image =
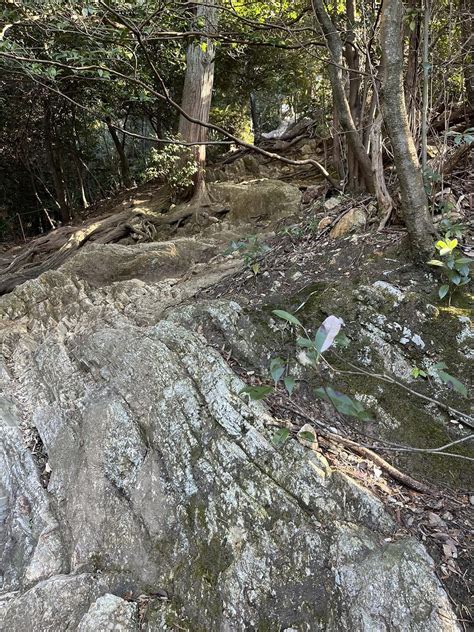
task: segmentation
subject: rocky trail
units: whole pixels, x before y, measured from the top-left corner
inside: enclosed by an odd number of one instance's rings
[[[468,603],[472,492],[472,420],[467,400],[434,379],[413,378],[413,367],[426,368],[441,360],[467,387],[473,353],[467,294],[448,307],[438,304],[435,276],[407,260],[402,233],[395,228],[376,233],[379,222],[369,199],[349,200],[317,185],[303,194],[298,186],[259,173],[245,155],[222,179],[210,184],[210,203],[199,211],[187,205],[170,208],[169,192],[143,189],[79,227],[63,227],[2,257],[0,274],[1,410],[0,484],[1,628],[10,631],[187,630],[191,632],[283,631],[446,632],[468,629],[471,616]],[[278,308],[293,313],[313,333],[328,314],[343,318],[350,346],[314,375],[296,349],[294,331],[272,313]],[[374,413],[369,422],[352,421],[312,394],[323,378],[351,395]],[[299,386],[291,396],[279,385],[265,400],[254,401],[241,391],[247,386],[273,385],[268,366],[273,357],[284,356]],[[281,428],[289,430],[285,442],[274,440]],[[453,456],[433,452],[444,446]]]

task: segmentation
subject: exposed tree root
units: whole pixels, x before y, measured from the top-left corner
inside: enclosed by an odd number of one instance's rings
[[[154,239],[162,227],[182,224],[195,213],[195,206],[181,207],[172,212],[163,213],[144,206],[130,207],[120,212],[91,220],[81,227],[65,226],[57,229],[32,241],[18,254],[0,268],[0,294],[7,293],[23,282],[37,277],[45,271],[56,269],[86,244],[90,242],[105,244],[116,242],[128,236],[137,235],[149,241]],[[170,203],[170,192],[164,188],[153,200],[153,208],[168,208]]]

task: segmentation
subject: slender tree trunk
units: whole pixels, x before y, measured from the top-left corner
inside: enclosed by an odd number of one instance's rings
[[[418,58],[421,30],[421,21],[418,9],[420,5],[420,0],[411,0],[408,5],[413,12],[412,19],[407,25],[408,41],[407,66],[404,84],[406,104],[407,104],[407,113],[411,131],[414,136],[417,132],[418,122],[417,112],[418,76]]]
[[[214,76],[214,65],[215,49],[213,40],[205,37],[190,41],[186,56],[186,70],[181,107],[188,115],[208,124],[211,104]],[[179,123],[179,134],[184,141],[192,143],[201,142],[206,142],[208,138],[208,129],[203,126],[189,121],[181,115]],[[194,182],[194,195],[199,195],[204,192],[205,184],[206,145],[198,145],[193,149],[198,168]],[[199,27],[205,32],[214,32],[217,23],[218,11],[215,5],[211,6],[198,5],[195,13],[196,19],[203,25]]]
[[[470,108],[474,108],[474,0],[460,0],[461,20],[462,45],[465,52],[463,63],[464,81],[467,99],[468,104]]]
[[[360,126],[362,106],[360,91],[361,81],[361,76],[359,72],[359,54],[355,45],[356,37],[355,33],[356,15],[356,11],[355,0],[346,0],[347,20],[347,25],[346,40],[344,48],[344,57],[346,61],[348,69],[348,89],[347,91],[349,106],[352,118],[356,127]],[[365,187],[364,178],[360,168],[357,156],[354,152],[350,143],[347,148],[347,160],[348,182],[350,190],[356,192],[363,191]],[[357,130],[362,143],[363,143],[363,133]]]
[[[382,55],[382,68],[383,74],[381,94],[381,102],[383,118],[392,146],[397,176],[399,181],[403,215],[415,257],[424,260],[432,253],[434,229],[428,211],[428,203],[416,150],[408,124],[403,85],[403,43],[402,39],[403,23],[403,5],[401,0],[384,0],[382,10],[380,36]]]
[[[115,147],[119,160],[121,180],[123,185],[127,188],[133,186],[132,178],[131,178],[128,159],[125,153],[124,147],[120,141],[116,130],[113,126],[110,118],[107,118],[106,121],[107,127]]]
[[[371,127],[370,138],[372,163],[373,167],[374,177],[376,180],[376,194],[378,209],[380,217],[379,230],[384,227],[390,217],[393,207],[393,202],[386,185],[382,155],[382,136],[381,132],[382,124],[382,117],[379,113],[376,119]]]
[[[261,137],[261,133],[260,116],[258,110],[257,101],[255,93],[251,91],[249,98],[250,108],[250,112],[254,137],[254,144],[258,143]]]
[[[363,143],[355,124],[345,90],[343,74],[343,48],[341,39],[334,24],[328,14],[323,0],[311,0],[314,12],[323,32],[330,55],[329,74],[335,106],[337,107],[340,124],[346,135],[348,145],[357,163],[367,191],[371,193],[375,193],[375,186],[371,161],[365,150]]]
[[[63,175],[57,162],[57,157],[52,136],[53,122],[49,102],[45,102],[44,111],[44,136],[47,161],[53,181],[55,192],[55,197],[59,210],[61,221],[65,223],[70,221],[71,217]]]
[[[84,182],[83,167],[81,157],[79,134],[78,134],[76,122],[76,113],[74,108],[72,111],[72,141],[74,149],[73,153],[78,179],[80,193],[82,204],[84,209],[88,208],[89,204],[87,198]]]
[[[428,110],[429,88],[429,33],[431,14],[430,0],[425,0],[424,5],[423,36],[423,79],[422,102],[421,136],[422,173],[425,174],[427,167],[427,146],[428,124]]]

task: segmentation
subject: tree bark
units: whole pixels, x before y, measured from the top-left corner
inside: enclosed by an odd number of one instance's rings
[[[59,209],[60,218],[63,223],[69,222],[71,218],[70,208],[62,172],[57,161],[57,153],[55,150],[53,136],[52,138],[53,123],[51,110],[49,102],[46,101],[44,107],[44,136],[47,162],[53,181],[55,192],[55,199]]]
[[[463,67],[464,79],[467,101],[470,108],[474,108],[474,0],[460,0],[461,20],[461,32],[463,41],[462,44],[465,55],[463,62]]]
[[[434,229],[428,211],[428,203],[414,141],[409,128],[404,95],[403,74],[403,46],[402,37],[404,8],[401,0],[384,0],[382,9],[380,33],[380,41],[382,53],[382,70],[383,76],[381,94],[381,105],[384,121],[392,146],[396,171],[399,182],[403,216],[407,229],[415,257],[424,260],[432,254]]]
[[[107,118],[105,122],[106,122],[108,130],[113,141],[119,159],[120,171],[122,185],[128,188],[133,186],[128,160],[123,146],[118,137],[117,131],[113,126],[110,118]]]
[[[343,75],[343,48],[341,39],[334,24],[328,14],[323,0],[312,0],[313,10],[320,25],[330,54],[329,75],[335,105],[337,109],[340,123],[346,135],[348,145],[357,163],[367,191],[375,194],[375,185],[372,170],[372,165],[354,121],[345,89]]]
[[[215,49],[213,40],[205,37],[190,41],[186,56],[186,70],[181,107],[189,116],[208,124],[211,104],[214,78],[214,65]],[[208,128],[189,121],[181,115],[179,123],[179,135],[185,142],[206,142],[208,138]],[[194,195],[199,195],[204,191],[205,181],[206,145],[198,145],[193,149],[198,168],[194,181]],[[198,5],[195,13],[196,19],[202,24],[201,29],[206,32],[213,32],[216,26],[218,10],[215,5],[210,6]]]
[[[421,145],[422,167],[422,173],[425,174],[427,167],[428,121],[429,79],[429,34],[431,15],[431,5],[430,0],[424,0],[423,38],[423,79],[422,102],[421,133]]]
[[[406,104],[407,104],[407,111],[411,132],[415,135],[417,131],[418,121],[417,113],[418,113],[417,97],[418,91],[418,58],[421,30],[421,24],[420,15],[418,9],[420,4],[419,0],[410,0],[409,6],[413,13],[413,18],[414,26],[411,22],[407,27],[408,39],[407,66],[404,84]]]
[[[260,116],[258,110],[257,100],[255,92],[251,92],[249,97],[250,111],[253,131],[254,137],[254,144],[258,144],[261,139],[261,133]]]

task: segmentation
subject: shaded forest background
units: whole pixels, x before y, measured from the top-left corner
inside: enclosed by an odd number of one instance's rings
[[[265,134],[281,125],[309,117],[305,132],[316,141],[319,156],[309,156],[320,176],[345,192],[367,191],[377,198],[381,220],[399,206],[415,247],[423,253],[431,251],[433,239],[430,218],[436,204],[447,204],[435,194],[456,165],[468,162],[474,122],[474,13],[470,0],[385,1],[382,5],[371,1],[310,2],[223,0],[218,2],[102,1],[25,0],[1,2],[0,57],[0,239],[24,239],[75,219],[87,208],[119,190],[160,177],[169,178],[174,166],[194,156],[197,166],[186,175],[192,175],[194,195],[205,180],[204,164],[216,161],[223,153],[240,145],[270,151]]]

